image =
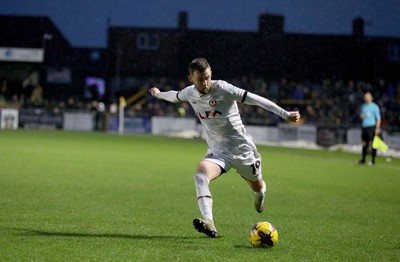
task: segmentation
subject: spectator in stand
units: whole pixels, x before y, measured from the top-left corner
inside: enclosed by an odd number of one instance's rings
[[[299,84],[297,84],[295,88],[294,92],[292,96],[292,98],[296,100],[300,100],[304,99],[305,94],[304,91],[303,86]]]
[[[9,95],[9,91],[8,82],[6,78],[2,78],[1,82],[0,91],[0,103],[5,103],[9,101],[10,99]]]
[[[43,88],[39,85],[36,85],[32,91],[30,99],[31,104],[35,106],[39,106],[43,104]]]

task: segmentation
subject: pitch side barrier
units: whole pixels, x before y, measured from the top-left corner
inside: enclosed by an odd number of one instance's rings
[[[253,138],[256,143],[282,146],[307,148],[314,149],[327,149],[359,152],[361,149],[361,129],[358,127],[351,128],[338,126],[329,126],[306,124],[297,125],[285,123],[281,123],[276,126],[257,126],[247,125],[246,128],[248,132]],[[30,109],[0,108],[0,129],[7,129],[27,128],[34,129],[58,129],[82,131],[105,131],[111,133],[118,133],[119,121],[118,115],[101,113],[94,111],[70,110],[60,113],[42,109]],[[147,134],[164,135],[191,138],[205,138],[205,135],[200,124],[193,118],[163,117],[156,116],[152,117],[144,117],[124,116],[124,134]],[[390,149],[387,154],[395,156],[400,153],[400,134],[383,131],[382,135],[383,139]],[[394,154],[391,150],[396,150]]]
[[[39,108],[35,109],[28,109],[6,108],[0,108],[0,123],[1,129],[15,129],[19,128],[26,129],[63,129],[63,114],[54,112],[44,109]]]
[[[276,126],[258,126],[246,125],[246,129],[256,142],[261,143],[268,143],[302,147],[323,149],[346,145],[353,146],[361,146],[361,128],[351,128],[338,126],[334,127],[330,126],[306,124],[298,125],[285,123],[281,123]],[[151,122],[152,126],[151,134],[159,134],[182,137],[198,137],[205,138],[205,135],[200,124],[199,125],[195,119],[189,118],[159,117],[153,117]],[[383,131],[383,138],[390,148],[400,150],[400,134],[393,134]]]
[[[247,125],[246,129],[257,144],[263,144],[290,147],[313,149],[324,149],[349,152],[358,153],[361,151],[361,128],[354,128],[322,126],[307,124],[298,125],[282,123],[277,126],[255,126]],[[151,122],[152,124],[152,134],[173,136],[187,138],[205,138],[205,135],[200,124],[194,119],[186,118],[162,117],[153,117]],[[394,157],[400,157],[400,134],[390,134],[384,131],[383,134],[384,141],[388,144],[390,149],[387,152],[379,154]]]
[[[17,109],[16,108],[0,108],[0,125],[1,129],[49,129],[53,130],[57,129],[83,131],[91,131],[95,130],[97,112],[79,110],[67,111],[62,112],[55,110],[50,110],[43,108]]]

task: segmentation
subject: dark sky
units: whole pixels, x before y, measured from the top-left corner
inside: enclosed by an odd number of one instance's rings
[[[391,36],[400,37],[400,0],[202,0],[198,1],[188,0],[178,0],[174,1],[162,0],[13,0],[0,0],[0,14],[32,15],[49,16],[67,38],[73,46],[106,47],[106,38],[107,18],[111,19],[111,25],[126,26],[161,27],[177,27],[177,13],[184,10],[189,12],[189,28],[233,30],[246,31],[256,31],[258,27],[258,14],[266,12],[285,15],[285,32],[337,34],[351,34],[352,28],[352,20],[356,17],[363,17],[366,21],[365,33],[369,36]]]

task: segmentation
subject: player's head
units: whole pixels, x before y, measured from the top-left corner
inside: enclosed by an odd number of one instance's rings
[[[197,58],[193,60],[192,61],[189,66],[189,74],[188,78],[191,83],[195,85],[196,89],[202,94],[207,94],[209,91],[211,87],[211,77],[212,73],[211,68],[209,64],[206,59],[202,58]]]
[[[368,91],[364,93],[364,101],[369,104],[370,103],[371,103],[373,99],[372,94]]]

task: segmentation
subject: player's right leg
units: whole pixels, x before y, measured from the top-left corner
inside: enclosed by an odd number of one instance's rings
[[[368,143],[366,141],[362,141],[362,156],[361,161],[360,159],[358,163],[361,164],[365,164],[366,160],[365,161],[368,149]]]
[[[366,157],[368,149],[369,144],[368,143],[368,137],[367,130],[366,128],[362,128],[362,133],[361,137],[362,143],[362,157],[359,161],[358,163],[362,165],[365,164],[366,160]]]
[[[199,164],[195,173],[194,178],[196,189],[197,198],[200,211],[204,219],[194,219],[193,224],[196,230],[209,236],[213,238],[217,236],[217,230],[214,225],[212,207],[213,202],[211,193],[209,189],[209,182],[214,179],[221,175],[221,167],[215,163],[207,160],[202,160]]]

